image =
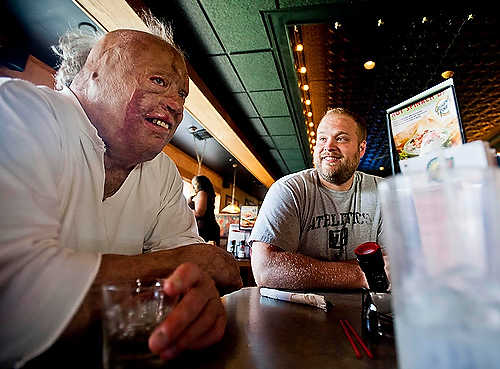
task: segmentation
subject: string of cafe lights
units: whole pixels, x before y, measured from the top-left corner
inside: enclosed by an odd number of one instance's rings
[[[304,46],[302,40],[301,26],[295,26],[293,34],[294,39],[293,46],[296,73],[297,71],[298,86],[301,92],[301,100],[305,122],[311,154],[312,155],[315,143],[316,143],[315,134],[316,129],[313,116],[311,96],[307,73],[307,69],[305,61],[305,55]]]

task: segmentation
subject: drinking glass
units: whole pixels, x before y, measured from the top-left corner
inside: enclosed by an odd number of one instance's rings
[[[103,300],[103,366],[106,369],[159,368],[165,363],[159,356],[154,354],[149,350],[148,343],[149,336],[153,331],[166,317],[175,305],[176,299],[170,297],[163,292],[163,282],[159,280],[146,283],[138,279],[134,281],[106,285],[102,286]]]
[[[500,172],[498,168],[480,169],[448,169],[443,167],[439,172],[426,172],[405,176],[398,175],[383,182],[378,188],[381,199],[390,265],[392,284],[392,297],[399,367],[403,369],[454,369],[499,367],[500,351],[496,346],[500,336]]]

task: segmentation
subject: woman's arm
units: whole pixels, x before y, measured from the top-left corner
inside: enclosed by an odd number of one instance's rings
[[[194,209],[195,217],[200,217],[204,216],[207,208],[208,196],[207,192],[205,191],[199,191],[195,197],[194,198],[195,207]]]

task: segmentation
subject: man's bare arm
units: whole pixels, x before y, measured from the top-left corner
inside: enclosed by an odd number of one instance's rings
[[[205,244],[194,244],[167,250],[159,251],[152,253],[133,256],[113,255],[115,254],[103,255],[101,265],[95,280],[93,284],[100,284],[111,281],[120,280],[129,280],[137,278],[165,278],[178,266],[183,263],[188,262],[196,264],[204,271],[213,278],[218,289],[227,292],[242,288],[242,283],[238,265],[232,256],[227,252],[220,248]]]
[[[146,279],[161,278],[166,278],[180,265],[186,262],[190,262],[199,266],[201,270],[214,280],[215,284],[221,295],[238,289],[242,287],[242,282],[238,266],[233,257],[225,251],[212,245],[200,244],[194,244],[173,249],[160,251],[152,253],[130,256],[110,254],[102,256],[101,264],[98,273],[90,290],[71,322],[66,329],[63,336],[78,334],[86,329],[91,323],[99,318],[101,306],[101,292],[100,288],[103,284],[131,280],[138,278]]]
[[[326,288],[349,289],[367,287],[367,283],[364,274],[355,261],[335,262],[321,261],[305,255],[283,251],[278,248],[266,243],[253,241],[252,246],[252,268],[256,282],[259,286],[263,286],[273,288],[296,289],[322,289]]]

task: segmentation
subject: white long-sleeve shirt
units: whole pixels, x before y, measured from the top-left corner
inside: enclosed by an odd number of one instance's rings
[[[203,242],[197,234],[195,219],[182,194],[182,181],[174,163],[162,152],[152,160],[136,166],[116,193],[102,202],[105,175],[104,164],[105,145],[70,89],[57,92],[45,87],[37,87],[25,81],[0,78],[0,345],[0,366],[20,366],[49,347],[62,332],[80,305],[99,268],[101,254],[110,253],[131,255]]]

